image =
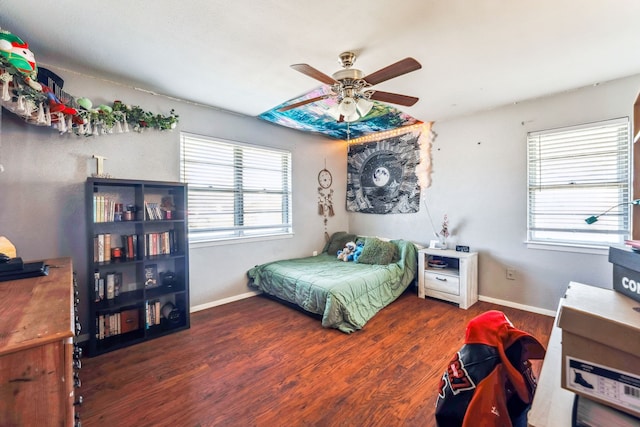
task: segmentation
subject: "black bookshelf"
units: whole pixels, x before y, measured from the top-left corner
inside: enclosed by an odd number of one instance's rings
[[[189,301],[189,276],[187,210],[187,185],[182,183],[98,178],[88,178],[86,185],[89,305],[89,356],[94,356],[190,328]]]

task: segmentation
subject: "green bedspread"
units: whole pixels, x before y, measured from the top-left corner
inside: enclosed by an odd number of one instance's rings
[[[256,266],[248,271],[249,285],[266,293],[295,304],[309,312],[322,315],[322,327],[335,328],[347,333],[360,329],[379,311],[398,297],[405,290],[415,277],[417,266],[417,252],[413,243],[403,240],[391,240],[398,247],[400,260],[389,265],[371,265],[338,260],[335,255],[323,253],[317,256],[277,261]]]

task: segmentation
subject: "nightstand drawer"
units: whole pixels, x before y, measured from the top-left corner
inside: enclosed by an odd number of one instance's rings
[[[459,295],[460,284],[459,277],[451,275],[436,273],[438,272],[424,271],[424,283],[425,291],[428,289],[435,290],[455,295]]]

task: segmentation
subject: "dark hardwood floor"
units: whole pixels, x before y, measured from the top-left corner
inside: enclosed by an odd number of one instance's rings
[[[411,286],[408,291],[369,321],[363,330],[347,335],[337,330],[321,328],[319,320],[262,296],[254,297],[192,314],[191,329],[93,358],[84,358],[81,374],[84,403],[79,409],[83,426],[434,426],[434,408],[438,384],[447,362],[462,345],[467,321],[490,308],[502,310],[516,327],[530,332],[546,345],[554,318],[482,302],[477,303],[468,310],[461,310],[457,306],[431,299],[419,299]],[[534,363],[535,370],[539,373],[540,363]]]

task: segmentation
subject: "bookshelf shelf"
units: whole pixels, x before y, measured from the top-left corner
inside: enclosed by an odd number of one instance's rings
[[[86,196],[89,293],[90,297],[89,356],[94,356],[122,348],[185,329],[190,327],[189,309],[187,217],[187,187],[184,183],[94,178],[88,178],[86,185]]]

